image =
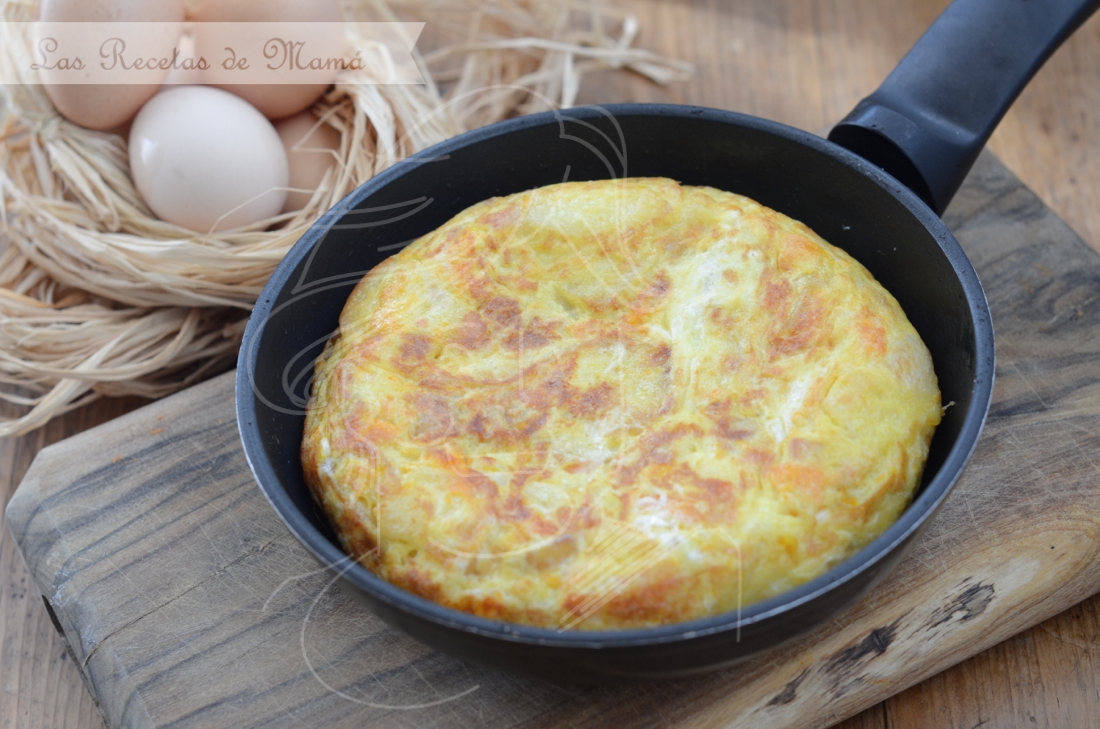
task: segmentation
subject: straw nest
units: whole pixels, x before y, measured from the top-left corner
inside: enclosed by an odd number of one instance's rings
[[[416,57],[430,83],[415,85],[374,85],[370,68],[342,75],[313,111],[342,135],[336,163],[304,209],[232,231],[201,235],[155,218],[137,193],[129,173],[125,141],[118,135],[87,130],[61,118],[35,80],[17,70],[29,68],[29,43],[8,23],[0,23],[0,62],[4,77],[23,81],[2,87],[0,144],[0,398],[20,406],[18,418],[0,419],[0,436],[28,432],[64,412],[106,395],[163,396],[233,365],[249,309],[282,256],[319,215],[362,182],[409,155],[466,130],[511,116],[573,105],[584,73],[599,68],[629,69],[662,84],[687,75],[688,66],[632,47],[638,27],[633,17],[588,1],[549,3],[536,0],[396,0],[344,3],[350,20],[429,20],[419,46],[435,49]],[[6,0],[0,4],[5,21],[33,20],[34,0]]]

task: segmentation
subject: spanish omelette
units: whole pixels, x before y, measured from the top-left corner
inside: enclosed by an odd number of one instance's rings
[[[801,224],[740,195],[653,177],[553,185],[476,204],[373,269],[357,284],[340,317],[340,328],[318,360],[302,445],[305,477],[349,554],[391,583],[441,604],[484,617],[549,628],[620,629],[667,624],[725,612],[784,592],[829,570],[882,532],[904,510],[917,486],[942,406],[930,355],[894,298],[860,264]]]

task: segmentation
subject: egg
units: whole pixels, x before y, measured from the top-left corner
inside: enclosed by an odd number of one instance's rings
[[[124,125],[159,88],[159,82],[168,71],[164,71],[157,83],[127,84],[73,84],[56,82],[60,72],[43,68],[40,72],[44,91],[60,114],[74,123],[90,129],[109,130]],[[149,22],[182,23],[184,16],[183,0],[42,0],[39,9],[38,20],[49,22]],[[170,57],[180,34],[167,25],[155,33],[147,33],[137,41],[141,44],[140,56]],[[135,39],[130,39],[132,52]]]
[[[335,152],[340,147],[341,135],[335,128],[319,121],[318,117],[308,110],[279,121],[275,125],[287,153],[289,168],[289,190],[282,212],[300,210],[306,206],[326,174],[337,162]]]
[[[247,102],[225,91],[205,86],[183,86],[166,89],[149,100],[135,118],[129,137],[130,164],[136,188],[153,212],[160,218],[200,233],[225,230],[247,225],[278,214],[285,203],[289,168],[283,145],[271,122]]]
[[[194,14],[196,53],[208,59],[221,59],[226,45],[222,29],[205,29],[203,23],[257,23],[341,23],[344,19],[338,0],[205,0]],[[312,83],[260,84],[229,84],[222,80],[226,77],[215,63],[213,75],[205,82],[234,93],[248,101],[271,119],[281,119],[305,110],[319,98],[336,78],[336,68],[330,71],[323,82]],[[343,34],[337,25],[302,27],[293,41],[305,43],[307,55],[316,52],[340,56]],[[243,28],[234,32],[243,39],[246,32]],[[295,76],[304,78],[299,71]],[[263,38],[258,45],[263,46]]]

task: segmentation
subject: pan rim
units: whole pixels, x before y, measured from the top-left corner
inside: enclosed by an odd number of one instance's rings
[[[360,590],[402,612],[448,629],[509,642],[578,650],[624,648],[671,644],[734,631],[779,617],[851,581],[894,552],[930,520],[958,480],[976,446],[990,408],[995,366],[994,332],[985,293],[969,259],[944,222],[923,201],[886,172],[845,149],[816,135],[776,122],[735,112],[696,106],[665,104],[610,104],[534,114],[475,129],[417,153],[363,183],[318,220],[292,247],[273,273],[255,305],[241,345],[236,378],[236,404],[238,427],[248,464],[263,493],[287,528],[321,563]],[[327,231],[340,217],[409,169],[468,145],[532,127],[611,114],[615,118],[644,115],[704,119],[757,130],[811,148],[845,164],[883,188],[928,230],[958,277],[975,330],[975,375],[972,397],[956,439],[938,471],[896,521],[870,543],[826,573],[777,596],[734,611],[685,622],[646,628],[591,631],[542,628],[482,618],[434,603],[388,583],[354,561],[303,517],[297,521],[289,516],[298,512],[272,467],[258,432],[252,373],[264,324],[291,276]]]

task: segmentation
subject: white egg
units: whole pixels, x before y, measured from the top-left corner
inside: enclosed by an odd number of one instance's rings
[[[272,124],[256,109],[230,92],[203,86],[183,86],[163,90],[147,102],[135,118],[129,137],[130,165],[137,189],[157,217],[203,234],[245,226],[278,214],[287,198],[288,164],[283,145]]]

